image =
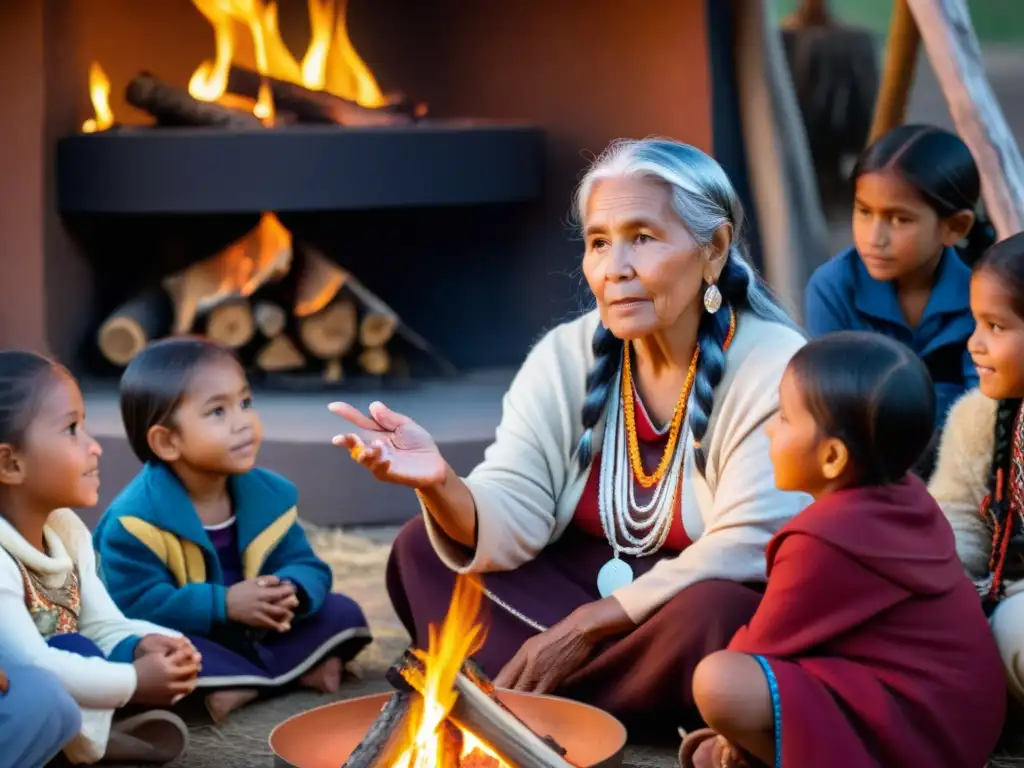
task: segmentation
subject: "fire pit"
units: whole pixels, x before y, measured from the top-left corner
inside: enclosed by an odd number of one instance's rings
[[[449,610],[441,627],[430,626],[428,649],[409,649],[386,675],[397,692],[337,703],[291,718],[272,732],[270,743],[280,765],[302,768],[504,768],[581,768],[592,766],[620,766],[626,738],[625,728],[610,715],[592,707],[560,698],[497,690],[469,657],[482,646],[486,629],[477,619],[482,601],[482,586],[471,576],[460,575],[456,581]]]
[[[393,694],[382,693],[327,705],[296,715],[277,726],[269,737],[277,768],[338,768],[343,765],[363,738]],[[626,737],[625,728],[615,719],[603,711],[587,705],[557,697],[533,695],[499,690],[497,697],[527,725],[537,733],[549,734],[566,749],[565,759],[574,766],[585,767],[616,768],[621,765]]]

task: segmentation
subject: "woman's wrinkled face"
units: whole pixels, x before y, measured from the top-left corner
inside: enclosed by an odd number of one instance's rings
[[[586,249],[583,261],[583,272],[596,300],[604,325],[619,339],[637,339],[674,326],[683,314],[693,309],[701,299],[704,277],[718,277],[706,255],[672,207],[670,188],[660,181],[648,178],[609,178],[595,183],[586,206],[584,228]]]

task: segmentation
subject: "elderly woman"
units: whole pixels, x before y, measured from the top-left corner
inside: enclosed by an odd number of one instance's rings
[[[577,205],[586,240],[582,267],[598,309],[553,329],[532,349],[504,399],[502,420],[482,463],[463,479],[454,474],[425,429],[380,403],[371,404],[369,418],[344,402],[330,407],[359,430],[334,438],[380,480],[416,488],[425,514],[402,529],[392,551],[387,578],[392,603],[417,644],[425,644],[428,625],[444,618],[457,571],[479,573],[491,604],[487,641],[475,658],[500,686],[536,692],[554,691],[602,707],[635,728],[672,728],[693,723],[692,673],[703,656],[725,647],[736,630],[749,621],[759,602],[765,575],[765,548],[772,534],[810,500],[775,490],[763,425],[777,409],[777,387],[788,360],[805,341],[744,260],[738,239],[744,211],[721,166],[696,148],[665,140],[615,142],[593,165],[579,187]]]

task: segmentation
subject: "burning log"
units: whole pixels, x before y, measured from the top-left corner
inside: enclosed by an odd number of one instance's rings
[[[261,80],[265,79],[270,87],[275,106],[280,111],[292,113],[302,123],[323,123],[357,127],[407,124],[413,121],[409,115],[387,109],[368,108],[325,91],[315,91],[293,83],[271,77],[263,78],[258,72],[233,65],[228,74],[227,92],[253,99],[258,97]]]
[[[392,754],[400,744],[403,729],[415,694],[410,691],[398,691],[388,699],[380,714],[363,739],[341,768],[371,768],[378,765],[385,766],[387,757]]]
[[[290,235],[273,215],[265,214],[257,227],[244,237],[213,256],[168,277],[164,281],[164,286],[172,298],[175,307],[174,334],[188,333],[194,325],[196,318],[212,311],[226,301],[249,296],[266,284],[280,279],[290,270],[292,258]]]
[[[192,97],[187,91],[164,83],[148,73],[142,73],[130,82],[126,90],[126,99],[130,104],[151,114],[160,124],[170,126],[218,126],[228,128],[263,128],[263,123],[253,115],[219,104],[200,101]]]
[[[488,746],[509,766],[525,768],[571,768],[571,764],[564,757],[567,751],[551,738],[538,735],[499,700],[494,685],[472,661],[466,661],[455,676],[454,689],[458,696],[449,715],[450,721],[477,737]],[[414,652],[406,652],[394,667],[387,674],[387,680],[401,692],[410,689],[423,693],[425,677],[425,665]],[[500,765],[493,756],[482,750],[475,755],[471,752],[473,763],[461,762],[460,768],[473,764],[479,766]]]
[[[100,327],[97,336],[98,347],[105,358],[115,365],[125,366],[149,343],[163,336],[170,330],[173,317],[173,308],[170,298],[165,291],[158,287],[146,291],[124,303],[109,316]]]
[[[293,341],[287,335],[281,334],[272,338],[256,355],[254,364],[258,369],[268,372],[278,372],[296,370],[305,366],[306,360]]]

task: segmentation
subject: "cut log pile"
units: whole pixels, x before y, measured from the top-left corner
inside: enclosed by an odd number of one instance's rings
[[[268,374],[315,373],[325,382],[340,382],[349,374],[377,377],[407,377],[406,355],[417,352],[446,376],[456,371],[432,346],[402,323],[396,311],[345,270],[313,248],[261,253],[262,261],[244,261],[245,239],[225,250],[164,279],[161,285],[137,294],[112,312],[98,329],[97,344],[105,359],[122,368],[148,343],[170,335],[201,334],[237,351],[246,366]],[[259,228],[246,237],[259,238]]]
[[[377,377],[407,375],[404,357],[396,355],[393,342],[400,339],[406,349],[423,353],[447,375],[455,371],[426,341],[402,323],[395,311],[338,264],[310,247],[293,247],[292,238],[272,213],[265,213],[258,228],[237,243],[126,300],[101,324],[96,342],[104,358],[122,368],[148,343],[168,335],[203,334],[237,351],[247,366],[269,374],[315,371],[325,382],[340,382],[350,371]],[[226,94],[217,102],[202,101],[144,71],[127,84],[126,101],[154,117],[158,128],[195,126],[240,130],[265,130],[263,122],[253,114],[253,107],[264,83],[273,95],[277,123],[314,123],[353,127],[409,124],[425,114],[425,107],[396,97],[386,106],[372,109],[324,91],[316,91],[236,66],[230,70]]]
[[[566,750],[550,737],[537,734],[500,701],[492,683],[472,661],[466,661],[455,678],[454,687],[458,696],[443,726],[445,746],[443,756],[445,768],[498,768],[503,765],[527,768],[573,768],[565,758]],[[414,651],[407,651],[386,677],[396,691],[388,700],[377,720],[341,768],[392,768],[401,752],[407,748],[407,719],[425,684],[424,666]],[[466,732],[487,745],[493,753],[478,747],[465,752]]]

